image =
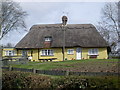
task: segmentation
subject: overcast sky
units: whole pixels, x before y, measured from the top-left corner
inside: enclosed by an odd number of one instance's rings
[[[103,8],[105,3],[106,2],[70,2],[52,2],[20,2],[21,7],[28,13],[28,16],[26,18],[27,29],[29,32],[29,28],[36,24],[50,24],[61,23],[61,18],[63,15],[67,15],[68,19],[68,24],[90,24],[96,25],[99,20],[100,22],[101,12],[101,8]],[[22,30],[11,32],[7,36],[3,38],[2,42],[3,44],[10,43],[14,44],[14,45],[20,41],[26,34],[28,32],[26,32],[21,29]],[[66,13],[63,13],[64,12]]]

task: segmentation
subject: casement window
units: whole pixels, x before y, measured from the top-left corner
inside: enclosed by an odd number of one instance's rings
[[[41,50],[41,55],[49,56],[54,55],[53,52],[53,50],[49,49],[44,49],[46,50]]]
[[[88,55],[98,55],[98,49],[89,49],[88,51]]]
[[[28,52],[29,51],[23,50],[22,51],[22,55],[23,57],[27,56]]]
[[[45,41],[51,41],[52,39],[52,37],[45,37]]]
[[[5,52],[5,56],[14,56],[15,55],[15,51],[13,50],[8,50],[6,51]]]
[[[74,54],[74,49],[68,49],[67,52],[67,54]]]

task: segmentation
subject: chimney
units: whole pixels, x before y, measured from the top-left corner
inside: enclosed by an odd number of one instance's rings
[[[67,16],[63,16],[62,19],[62,24],[65,26],[66,25],[68,20]]]

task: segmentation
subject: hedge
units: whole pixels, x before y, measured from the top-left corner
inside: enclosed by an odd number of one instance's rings
[[[11,71],[4,71],[3,74],[3,78],[2,76],[3,82],[2,80],[3,84],[3,86],[2,84],[3,89],[14,88],[20,89],[25,88],[37,88],[48,89],[46,88],[53,90],[59,89],[62,90],[62,89],[66,89],[66,90],[70,88],[83,88],[81,89],[93,88],[98,89],[105,88],[109,89],[114,88],[120,88],[120,82],[116,76],[115,77],[111,76],[105,76],[99,77],[101,76],[94,77],[90,76],[92,77],[86,76],[64,76],[58,77],[58,76],[54,78],[50,76],[46,76],[42,75],[29,73],[27,72]]]

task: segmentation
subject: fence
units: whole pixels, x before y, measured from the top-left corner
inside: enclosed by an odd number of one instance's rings
[[[5,66],[9,66],[11,64],[27,64],[29,62],[26,58],[22,57],[20,58],[15,58],[11,59],[13,58],[9,59],[11,58],[6,58],[2,60],[0,61],[2,61],[2,65]]]
[[[119,76],[120,74],[120,73],[110,72],[73,72],[67,71],[53,70],[41,70],[31,69],[17,68],[13,67],[9,66],[11,67],[2,67],[2,69],[5,69],[11,71],[16,71],[29,72],[41,74],[51,75],[60,76],[71,75],[75,75],[82,76],[80,75],[85,76]]]

